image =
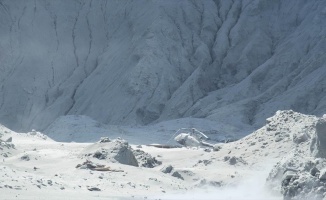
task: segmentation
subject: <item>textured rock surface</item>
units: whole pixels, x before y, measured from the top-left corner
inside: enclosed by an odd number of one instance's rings
[[[325,118],[315,118],[317,117],[303,115],[292,111],[281,111],[271,118],[267,119],[266,130],[275,132],[278,136],[283,137],[286,132],[292,139],[292,150],[276,164],[270,173],[267,179],[267,184],[273,190],[277,192],[281,192],[284,200],[307,200],[311,199],[318,200],[326,199],[326,178],[325,180],[326,161],[324,157],[324,144]]]
[[[91,145],[84,150],[83,154],[87,156],[91,156],[100,160],[106,160],[112,162],[117,162],[121,164],[129,165],[138,167],[139,165],[136,159],[132,149],[126,140],[118,139],[112,140],[114,141],[103,143],[96,143]]]
[[[161,172],[166,173],[167,174],[172,172],[173,168],[173,166],[169,165],[168,166],[164,166],[161,170]]]
[[[281,173],[278,175],[283,175],[281,179],[281,192],[285,200],[307,200],[312,199],[317,200],[321,200],[326,197],[326,181],[321,177],[320,173],[325,170],[326,164],[325,159],[313,160],[305,156],[303,157],[299,155],[293,155],[293,157],[289,159],[284,162],[279,163],[274,169],[278,169],[277,173],[272,172],[269,177],[269,180],[275,178],[278,173]]]
[[[157,160],[156,159],[156,158],[151,156],[150,154],[143,151],[139,149],[135,149],[137,150],[133,150],[133,153],[137,161],[139,166],[149,168],[153,168],[161,164],[161,162]]]
[[[324,118],[319,119],[317,123],[316,124],[316,134],[313,140],[312,149],[314,155],[318,157],[326,158],[326,117],[322,117]]]
[[[197,1],[141,1],[120,0],[104,1],[79,0],[73,1],[58,0],[54,1],[47,0],[23,1],[1,0],[0,8],[0,122],[7,126],[16,130],[44,129],[59,116],[70,114],[87,115],[102,123],[119,124],[143,124],[190,116],[210,119],[238,127],[256,125],[262,125],[264,119],[280,109],[292,109],[303,113],[320,114],[326,111],[325,78],[326,48],[325,1],[305,0],[274,1],[256,0],[221,1],[217,0]]]

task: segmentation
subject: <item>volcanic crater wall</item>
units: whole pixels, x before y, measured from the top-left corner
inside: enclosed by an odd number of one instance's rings
[[[285,1],[247,0],[221,1],[223,0],[185,1],[163,0],[159,1],[137,0],[77,0],[73,1],[57,0],[0,0],[0,122],[15,130],[44,129],[58,117],[67,114],[87,115],[103,123],[112,124],[145,124],[183,117],[193,117],[204,118],[237,126],[261,126],[266,118],[281,109],[292,109],[300,112],[319,115],[326,111],[326,39],[326,1],[289,0]]]

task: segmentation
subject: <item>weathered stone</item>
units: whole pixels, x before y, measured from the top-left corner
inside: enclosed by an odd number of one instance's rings
[[[30,159],[31,158],[27,155],[23,155],[21,158],[21,160],[29,161]]]
[[[108,152],[104,150],[100,151],[96,151],[93,155],[93,157],[97,158],[98,159],[102,160],[107,158]]]
[[[151,156],[150,154],[143,151],[139,149],[135,149],[137,150],[133,150],[133,153],[137,161],[139,166],[149,168],[153,168],[161,164],[161,162],[157,160],[156,159],[156,158]]]
[[[326,180],[326,167],[324,170],[323,168],[320,172],[319,179],[322,180]]]
[[[310,174],[313,176],[317,176],[316,175],[319,171],[315,166],[310,170]]]
[[[184,180],[184,179],[180,173],[176,171],[172,173],[172,176],[180,179]]]
[[[88,187],[87,189],[90,191],[101,191],[101,189],[97,187]]]
[[[222,149],[221,145],[219,144],[215,144],[213,147],[213,151],[218,151]]]
[[[231,165],[235,165],[237,162],[237,158],[233,156],[233,158],[232,156],[229,160],[229,164]]]
[[[174,168],[170,165],[163,167],[161,170],[161,172],[168,174],[166,173],[171,173],[173,169]]]
[[[311,149],[312,152],[314,156],[324,158],[326,158],[326,118],[320,118],[317,123],[316,126],[316,135],[312,142]]]
[[[228,161],[230,158],[230,156],[225,156],[224,159],[224,161]]]
[[[138,162],[136,159],[132,149],[128,143],[127,141],[120,139],[116,139],[110,142],[100,143],[95,143],[91,145],[84,150],[85,155],[90,156],[92,155],[94,157],[103,160],[108,160],[112,162],[117,162],[121,164],[136,166],[138,167]]]
[[[12,137],[10,137],[5,141],[8,142],[12,142]]]
[[[275,142],[279,142],[279,141],[283,140],[283,137],[279,135],[277,137],[276,135]]]
[[[303,142],[306,142],[309,138],[308,134],[304,132],[302,133],[294,134],[293,137],[293,142],[297,144],[299,144]]]

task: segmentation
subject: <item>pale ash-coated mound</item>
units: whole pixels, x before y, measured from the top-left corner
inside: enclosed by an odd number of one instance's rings
[[[140,149],[134,149],[130,146],[128,142],[120,138],[115,139],[111,141],[109,138],[105,137],[98,142],[90,145],[85,148],[82,153],[81,157],[94,160],[94,158],[101,160],[105,160],[109,162],[107,163],[115,162],[126,165],[129,165],[137,167],[141,166],[142,167],[152,168],[160,164],[160,162],[156,160],[156,158],[145,152]]]
[[[286,113],[287,115],[282,117],[283,119],[290,118],[296,122],[291,124],[298,128],[293,134],[293,150],[274,166],[267,179],[267,184],[274,190],[282,193],[285,200],[305,200],[312,199],[317,200],[326,199],[326,180],[325,175],[326,167],[325,152],[326,140],[325,142],[326,130],[325,126],[326,120],[326,116],[319,118],[301,115],[295,115],[292,113]]]
[[[129,165],[138,167],[138,163],[134,155],[130,146],[127,141],[121,139],[117,139],[115,140],[106,142],[102,142],[91,144],[90,146],[86,147],[83,153],[86,156],[90,156],[96,158],[100,160],[107,160],[111,162],[117,162],[121,164]]]

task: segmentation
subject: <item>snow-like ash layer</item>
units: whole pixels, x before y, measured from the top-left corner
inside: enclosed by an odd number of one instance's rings
[[[66,143],[56,142],[36,131],[25,134],[16,133],[0,127],[3,141],[8,140],[16,146],[5,150],[11,153],[6,157],[1,155],[0,178],[0,187],[3,192],[1,197],[5,199],[34,199],[38,197],[45,197],[49,199],[65,198],[70,199],[84,198],[89,199],[104,199],[117,197],[141,199],[237,199],[241,199],[245,196],[249,199],[299,199],[324,198],[325,194],[326,163],[324,158],[315,157],[315,152],[322,152],[323,140],[318,137],[322,132],[318,125],[323,123],[323,119],[290,111],[279,111],[272,117],[267,120],[265,126],[249,135],[235,142],[216,144],[213,149],[197,148],[176,148],[166,149],[143,145],[130,145],[122,139],[111,140],[107,137],[102,137],[98,143]],[[145,144],[154,139],[144,136],[152,132],[147,129],[142,130],[148,133],[141,135],[137,135]],[[162,138],[158,138],[156,142],[160,142]],[[139,167],[135,166],[136,161]]]
[[[60,115],[86,115],[105,124],[144,124],[178,118],[189,117],[206,118],[244,130],[252,125],[263,125],[263,120],[279,109],[292,109],[305,113],[320,114],[326,111],[325,89],[326,77],[326,49],[325,1],[305,0],[270,1],[262,0],[238,0],[234,1],[222,0],[188,1],[162,0],[153,1],[143,0],[114,0],[110,1],[98,0],[53,1],[45,0],[26,1],[0,0],[0,122],[9,127],[18,130],[44,129]]]

